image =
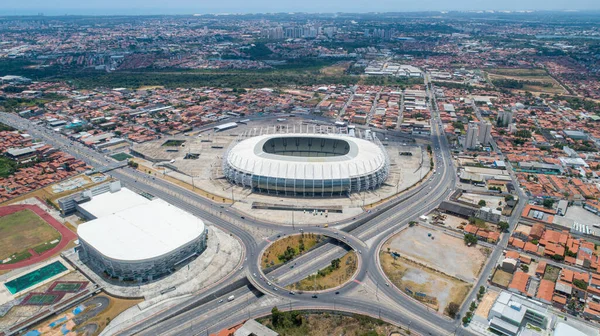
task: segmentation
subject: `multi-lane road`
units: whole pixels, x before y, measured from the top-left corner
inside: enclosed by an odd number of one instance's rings
[[[432,147],[436,170],[419,186],[407,192],[391,205],[384,205],[347,222],[339,223],[336,228],[311,228],[300,226],[293,228],[244,218],[232,208],[224,208],[188,190],[130,168],[117,168],[109,173],[129,187],[152,194],[196,215],[230,233],[239,239],[245,248],[245,260],[228,278],[165,311],[150,316],[140,323],[126,326],[111,326],[107,333],[124,335],[139,334],[201,334],[238,323],[249,317],[263,316],[269,313],[273,302],[285,303],[280,309],[311,309],[340,310],[377,316],[396,324],[410,327],[411,331],[423,334],[441,335],[450,333],[469,334],[467,330],[459,328],[459,322],[430,311],[424,306],[407,297],[399,290],[389,283],[379,266],[379,248],[387,238],[421,215],[434,209],[453,191],[456,173],[452,165],[449,148],[438,115],[434,114],[432,122]],[[341,256],[345,251],[335,244],[327,244],[306,254],[294,262],[298,265],[294,270],[282,267],[265,276],[271,279],[277,278],[279,286],[260,279],[260,252],[266,245],[267,237],[257,237],[252,234],[252,227],[283,235],[298,233],[301,228],[313,232],[327,233],[333,237],[345,236],[351,247],[359,251],[360,266],[354,280],[339,289],[314,296],[306,294],[291,294],[280,286],[296,281],[326,266],[333,258]],[[41,126],[37,126],[15,115],[1,113],[0,121],[23,130],[51,145],[71,154],[99,170],[115,164],[113,160]],[[223,289],[240,276],[246,276],[252,285],[239,287],[230,293],[223,293]],[[475,288],[484,283],[493,266],[491,261],[485,268]],[[232,293],[237,298],[231,302],[218,302]],[[499,243],[490,260],[494,261],[502,250]],[[349,225],[355,229],[351,230],[337,231]],[[512,217],[511,228],[515,225],[517,217]],[[355,295],[366,291],[369,295]],[[502,245],[508,240],[505,234]],[[213,300],[206,302],[212,296]]]

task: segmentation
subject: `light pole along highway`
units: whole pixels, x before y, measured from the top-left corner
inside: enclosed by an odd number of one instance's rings
[[[359,272],[356,281],[344,286],[339,295],[332,298],[326,295],[316,300],[301,299],[297,297],[287,298],[295,310],[307,308],[330,310],[334,309],[360,313],[382,318],[397,324],[410,325],[413,330],[423,333],[441,334],[440,332],[455,330],[453,322],[427,311],[423,306],[406,299],[402,294],[394,291],[392,287],[376,286],[376,300],[361,300],[344,295],[361,285],[365,288],[368,277],[378,284],[388,281],[376,266],[378,248],[365,248],[364,259],[369,266],[364,272]],[[364,242],[375,237],[380,241],[389,234],[423,213],[435,208],[453,189],[455,174],[452,168],[448,146],[437,122],[437,117],[432,117],[432,140],[436,172],[419,186],[403,193],[403,197],[399,198],[391,204],[383,205],[369,213],[364,213],[352,221],[340,223],[339,228],[348,225],[357,227],[346,234]],[[251,219],[241,220],[241,215],[232,208],[225,211],[218,205],[190,191],[160,179],[152,179],[145,174],[128,168],[112,170],[111,174],[132,188],[150,193],[200,217],[229,232],[239,238],[245,247],[245,253],[249,261],[259,258],[258,241],[245,227],[257,227],[287,234],[295,232],[302,227],[297,225],[295,230],[289,227],[271,224]],[[1,120],[14,127],[26,130],[31,134],[87,162],[97,168],[102,168],[114,162],[100,154],[41,127],[37,127],[15,115],[1,114]],[[198,306],[194,304],[207,296],[217,292],[228,284],[227,280],[214,287],[203,291],[168,311],[160,312],[138,324],[124,330],[121,334],[132,334],[175,319],[182,316],[193,321],[194,317],[185,313]],[[218,323],[203,321],[195,325],[198,329],[225,326],[239,322],[237,314],[230,314],[228,318],[218,319]],[[265,310],[257,309],[249,313],[243,318],[265,315]],[[232,279],[242,274],[249,264],[247,263],[230,275]],[[285,296],[286,293],[277,293],[267,292],[268,295]],[[323,246],[323,250],[334,249],[335,245]],[[240,302],[231,310],[238,310],[244,302]],[[380,290],[387,298],[378,299]],[[321,264],[316,263],[314,271],[318,270]],[[228,311],[222,310],[224,316]]]

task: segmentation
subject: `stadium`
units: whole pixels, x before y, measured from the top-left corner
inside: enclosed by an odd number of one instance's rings
[[[80,244],[79,253],[82,260],[97,272],[119,280],[144,282],[153,280],[170,273],[183,263],[202,253],[206,247],[206,229],[202,220],[160,199],[150,199],[120,186],[111,187],[109,191],[91,197],[87,195],[88,200],[76,205],[78,211],[91,220],[79,226],[77,232]]]
[[[231,144],[223,158],[222,166],[224,175],[229,182],[258,192],[277,195],[304,196],[323,196],[346,195],[356,192],[377,189],[388,178],[390,162],[387,153],[378,139],[368,131],[361,134],[325,133],[283,133],[252,135],[243,133]]]

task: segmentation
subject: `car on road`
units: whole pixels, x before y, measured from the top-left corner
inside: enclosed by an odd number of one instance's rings
[[[339,294],[341,292],[337,291],[336,290],[335,294]]]
[[[223,301],[223,299],[221,299],[217,302],[220,303],[224,302]]]
[[[271,286],[271,282],[267,282],[268,286]]]
[[[295,292],[291,291],[288,293],[291,295],[295,295]]]
[[[318,297],[315,293],[314,295],[313,293],[312,298],[318,298]]]

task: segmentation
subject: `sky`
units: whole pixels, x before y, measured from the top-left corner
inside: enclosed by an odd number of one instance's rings
[[[60,15],[64,14],[81,15],[104,15],[121,14],[134,15],[157,14],[182,14],[235,13],[296,12],[392,12],[415,11],[472,10],[600,10],[600,0],[448,0],[292,0],[132,0],[0,0],[0,15],[25,15],[43,13],[47,15]]]

